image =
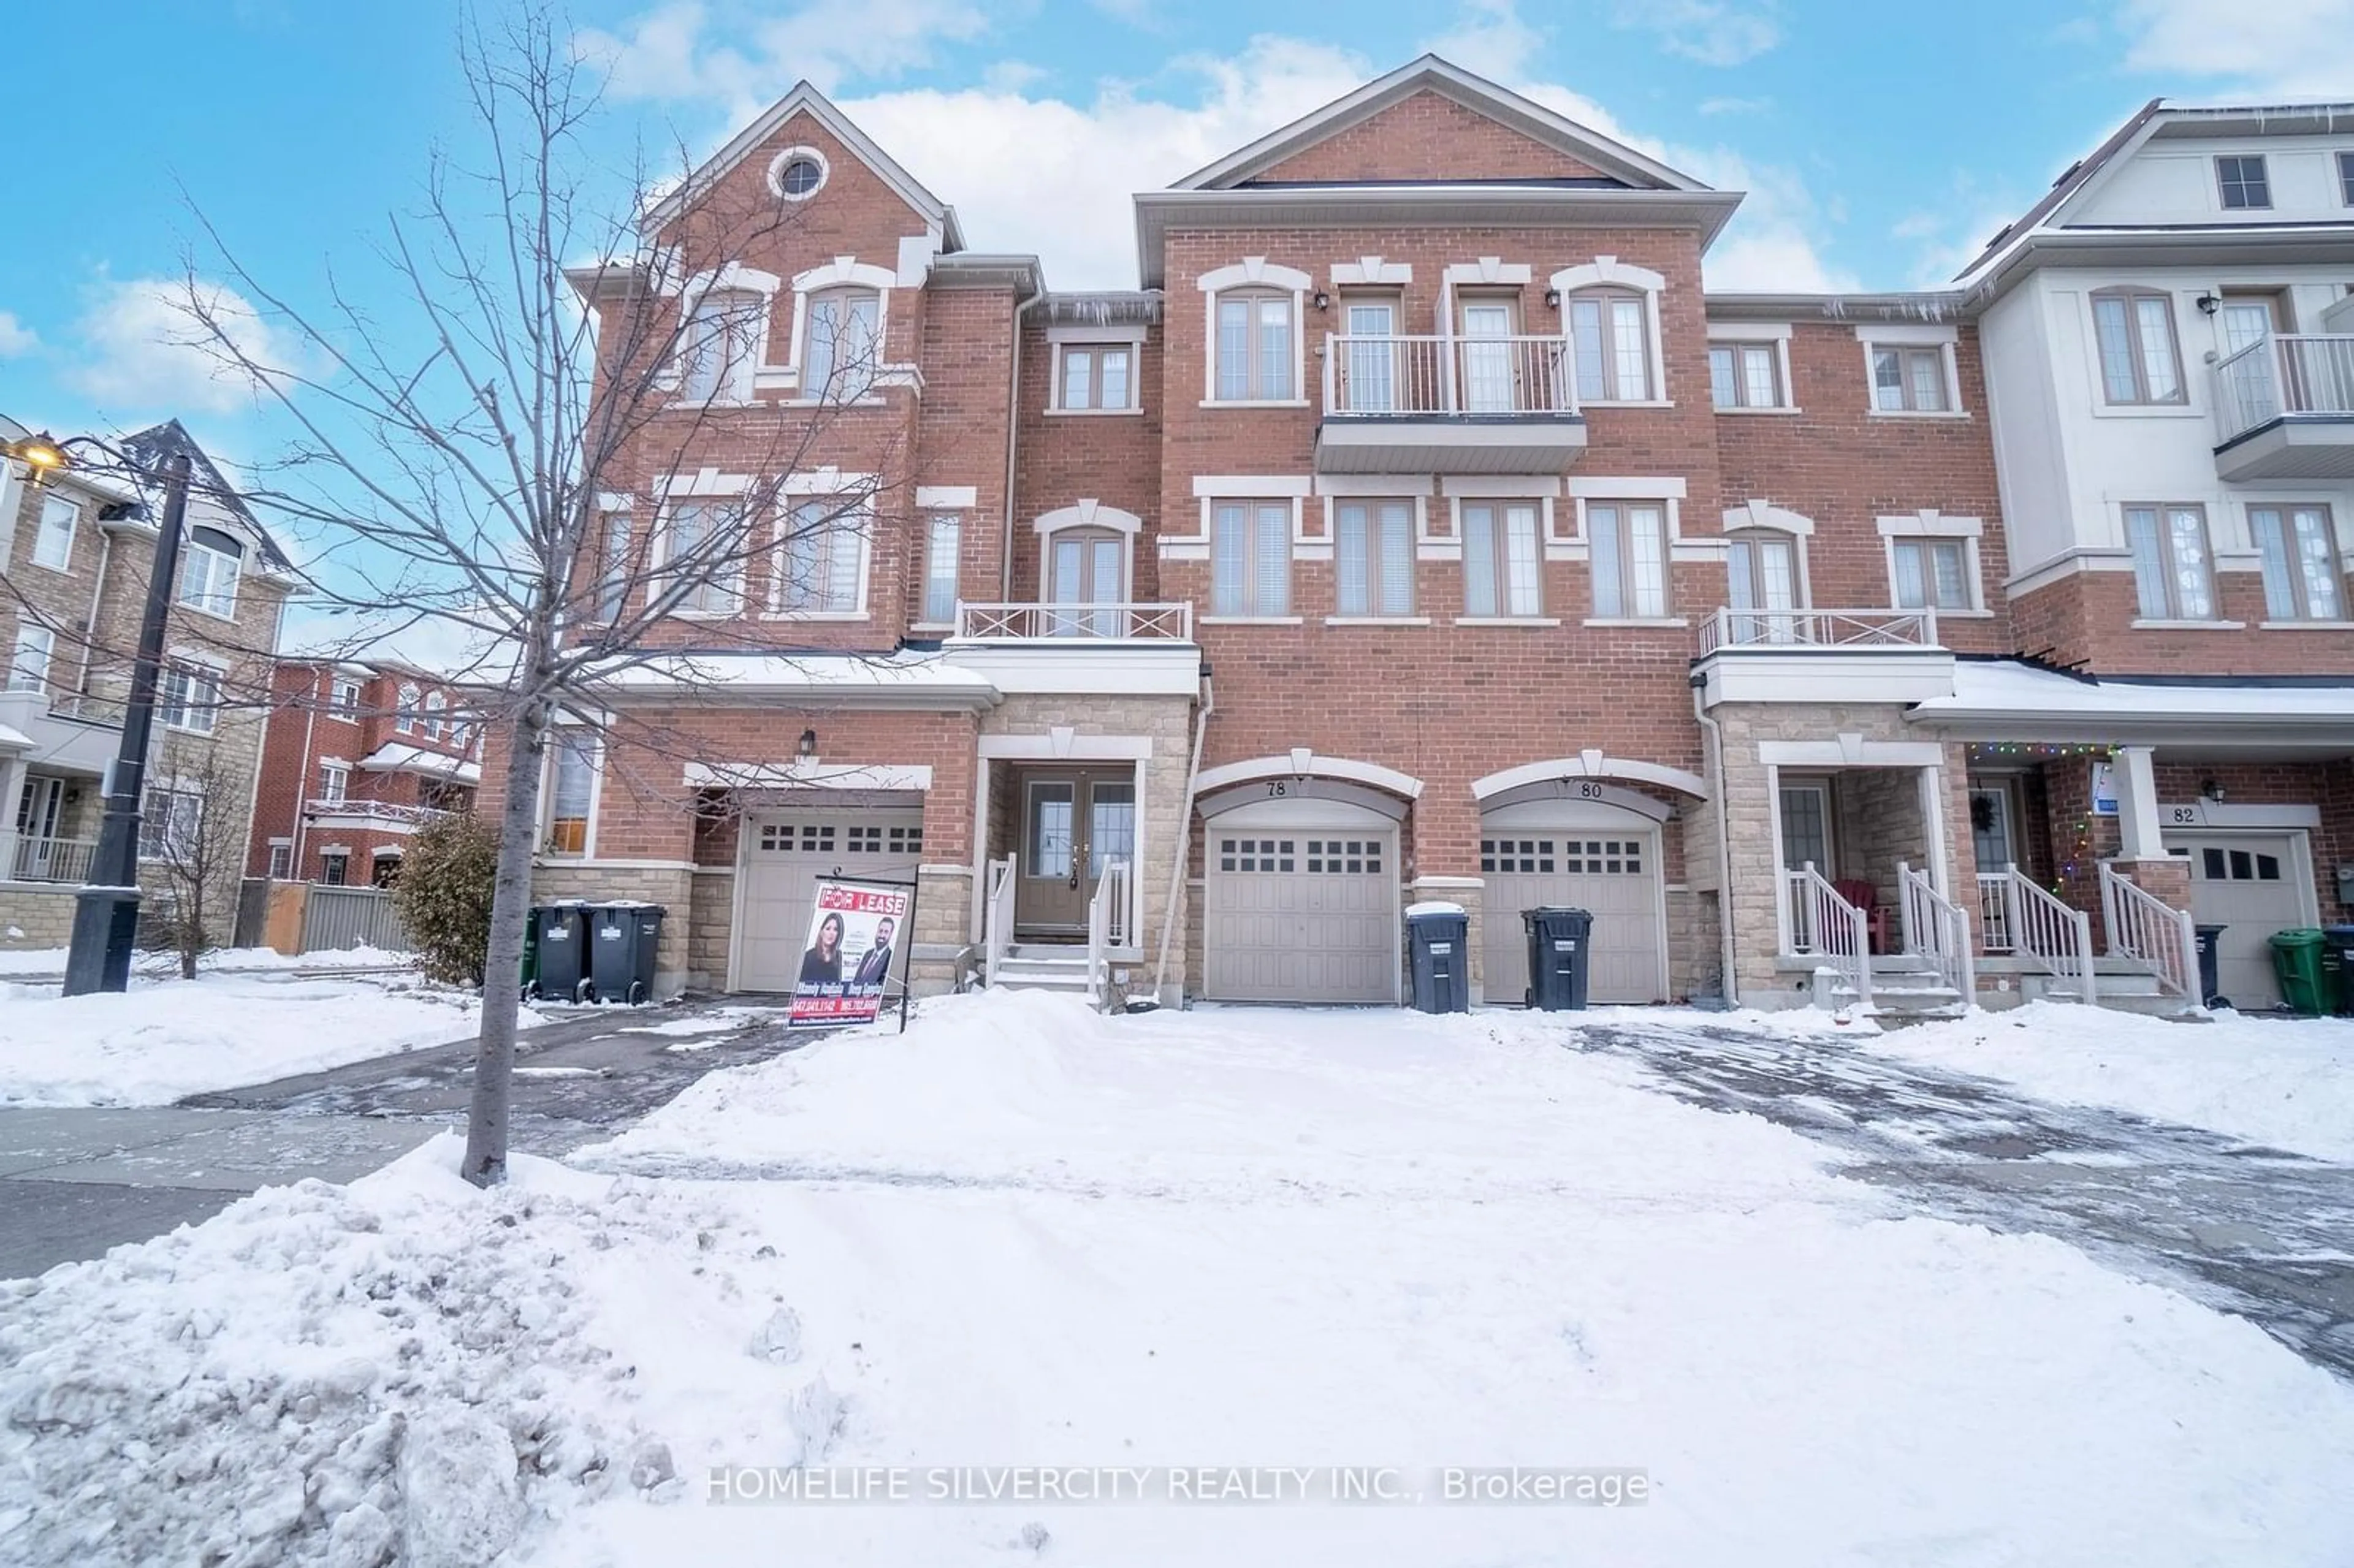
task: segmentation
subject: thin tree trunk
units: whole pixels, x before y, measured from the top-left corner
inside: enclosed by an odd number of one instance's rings
[[[462,1176],[479,1187],[493,1186],[504,1180],[509,1143],[512,1079],[520,999],[521,963],[530,902],[532,862],[537,841],[538,793],[549,715],[544,704],[532,703],[512,723],[494,892],[486,953],[480,1033]]]

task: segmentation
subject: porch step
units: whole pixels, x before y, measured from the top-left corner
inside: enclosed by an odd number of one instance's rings
[[[1019,956],[1019,950],[1000,961],[994,983],[1002,988],[1065,991],[1084,993],[1087,989],[1087,964],[1083,950],[1079,956],[1045,958]]]

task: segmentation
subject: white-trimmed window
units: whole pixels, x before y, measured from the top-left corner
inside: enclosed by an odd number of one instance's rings
[[[81,509],[72,502],[53,493],[44,496],[30,558],[35,565],[62,572],[69,567],[74,538]]]
[[[577,856],[586,854],[600,751],[595,735],[561,728],[549,735],[545,843],[548,853]]]
[[[829,162],[821,149],[800,144],[782,150],[769,163],[767,178],[771,193],[789,202],[804,202],[823,187],[830,171]]]
[[[396,734],[416,734],[421,721],[421,694],[419,686],[412,683],[402,683],[397,690],[392,728]]]
[[[292,841],[287,839],[275,839],[269,842],[266,878],[274,881],[286,880],[291,876],[292,847]]]
[[[752,397],[755,372],[759,360],[766,319],[767,299],[753,290],[708,289],[696,300],[684,332],[682,349],[682,383],[684,397],[692,402],[747,402]]]
[[[421,732],[426,737],[438,742],[442,738],[444,731],[442,715],[447,705],[445,697],[440,691],[427,693],[424,701],[424,719]]]
[[[1223,402],[1288,401],[1299,396],[1294,380],[1298,356],[1293,294],[1273,290],[1236,289],[1214,296],[1214,399]]]
[[[1667,523],[1664,504],[1655,502],[1589,502],[1585,507],[1595,616],[1598,619],[1660,619],[1669,615]]]
[[[148,784],[143,792],[138,852],[141,861],[178,859],[195,855],[201,840],[205,801],[200,788],[173,779]]]
[[[928,523],[922,620],[930,625],[947,625],[954,622],[960,585],[960,516],[955,513],[934,514]]]
[[[348,885],[350,854],[348,850],[322,851],[319,882],[323,885],[340,886]]]
[[[361,698],[361,683],[356,678],[335,674],[330,678],[328,710],[330,716],[348,720],[356,717]]]
[[[2200,620],[2213,619],[2216,613],[2211,556],[2203,506],[2185,503],[2126,505],[2124,514],[2136,577],[2139,618],[2147,620]]]
[[[177,596],[180,604],[224,619],[234,618],[243,547],[233,536],[217,528],[198,525],[189,528],[183,542]]]
[[[1137,408],[1136,345],[1129,342],[1057,344],[1058,376],[1055,406],[1066,411],[1116,412]]]
[[[213,733],[222,701],[223,673],[218,667],[190,659],[175,659],[166,662],[160,673],[157,693],[158,713],[166,727],[201,734]]]
[[[785,509],[775,604],[779,612],[854,615],[862,607],[868,523],[867,514],[860,502],[835,496],[799,500]]]
[[[1772,530],[1754,530],[1732,535],[1727,544],[1728,607],[1731,610],[1734,641],[1794,641],[1797,632],[1797,611],[1806,608],[1807,593],[1796,537]]]
[[[1649,293],[1614,289],[1595,289],[1571,295],[1565,302],[1576,394],[1581,402],[1642,402],[1660,397],[1652,359]]]
[[[1778,409],[1791,407],[1784,374],[1783,345],[1776,342],[1712,342],[1709,345],[1712,403],[1718,409]]]
[[[56,638],[53,630],[27,620],[20,622],[15,640],[6,682],[7,691],[46,693]]]
[[[1900,609],[1967,609],[1974,608],[1968,542],[1959,537],[1896,538],[1889,544],[1894,603]]]
[[[675,608],[681,614],[733,615],[741,609],[743,507],[737,500],[698,499],[672,502],[664,517],[664,561],[669,590],[679,594]]]
[[[1415,609],[1415,506],[1405,500],[1342,500],[1335,505],[1333,516],[1337,615],[1349,618],[1412,617]]]
[[[1274,618],[1289,615],[1290,545],[1294,505],[1288,501],[1219,501],[1212,510],[1212,614],[1220,617]]]
[[[2121,288],[2097,291],[2091,296],[2105,401],[2113,406],[2183,404],[2186,397],[2170,294],[2159,291]]]
[[[599,566],[593,612],[597,620],[609,623],[619,619],[624,608],[631,574],[633,524],[630,512],[619,509],[602,514]]]
[[[1466,501],[1459,503],[1467,618],[1516,618],[1543,615],[1540,507],[1533,502]]]
[[[2262,210],[2272,207],[2265,157],[2259,155],[2221,155],[2214,159],[2220,203],[2224,210]]]
[[[2336,154],[2336,165],[2342,205],[2354,207],[2354,152],[2342,151]]]
[[[347,800],[350,771],[348,765],[337,762],[323,761],[320,766],[315,799],[323,803],[338,804]]]
[[[2324,505],[2252,506],[2249,510],[2251,527],[2261,555],[2267,618],[2276,620],[2338,620],[2346,619],[2346,586],[2336,544],[2331,509]]]
[[[865,396],[874,385],[881,366],[881,297],[875,290],[862,288],[834,288],[810,294],[806,306],[806,330],[801,376],[801,397],[835,402],[854,400]]]
[[[1942,345],[1869,344],[1873,411],[1886,413],[1949,413],[1956,405],[1949,381],[1946,351]]]

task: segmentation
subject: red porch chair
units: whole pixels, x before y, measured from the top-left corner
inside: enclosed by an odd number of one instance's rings
[[[1865,912],[1870,952],[1875,955],[1887,954],[1891,949],[1890,927],[1893,911],[1890,906],[1879,903],[1876,885],[1868,879],[1852,878],[1834,881],[1832,886],[1840,898]]]

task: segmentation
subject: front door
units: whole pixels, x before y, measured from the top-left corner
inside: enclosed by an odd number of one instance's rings
[[[1081,937],[1087,929],[1088,906],[1107,862],[1133,862],[1136,803],[1133,771],[1126,768],[1039,769],[1020,776],[1022,822],[1015,910],[1016,935],[1051,938]]]
[[[1051,635],[1118,636],[1125,630],[1115,624],[1119,612],[1113,608],[1126,599],[1122,557],[1124,540],[1115,533],[1075,530],[1054,535],[1050,547],[1048,596],[1056,607],[1105,606],[1074,612],[1057,609],[1048,629]]]
[[[1389,413],[1398,408],[1396,380],[1395,305],[1387,300],[1346,302],[1346,328],[1350,342],[1343,369],[1342,408],[1348,413]]]
[[[61,815],[64,781],[58,778],[34,776],[26,779],[16,821],[19,842],[15,874],[34,881],[49,880],[58,827]]]
[[[1460,313],[1466,410],[1474,413],[1506,413],[1515,411],[1513,347],[1510,342],[1514,325],[1512,306],[1504,301],[1465,301]]]

